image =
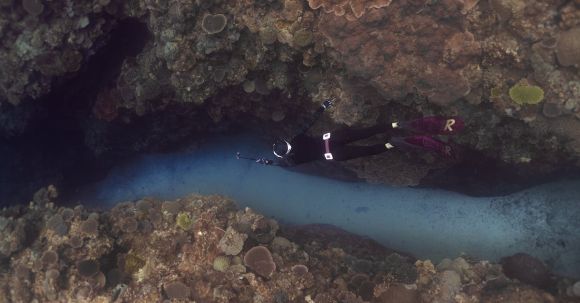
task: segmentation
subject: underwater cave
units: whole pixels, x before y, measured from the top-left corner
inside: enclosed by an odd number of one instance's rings
[[[517,20],[519,6],[497,1],[454,1],[428,4],[385,2],[341,7],[322,1],[254,1],[236,4],[174,1],[136,5],[113,0],[91,5],[28,1],[0,2],[0,15],[22,26],[0,24],[0,36],[17,41],[0,49],[0,152],[0,295],[14,302],[36,300],[96,300],[102,296],[115,302],[150,301],[161,299],[207,302],[451,302],[456,298],[477,298],[483,302],[529,302],[528,298],[547,297],[554,302],[580,301],[580,181],[578,137],[580,126],[575,88],[580,80],[568,38],[577,36],[579,26],[569,19],[579,6],[569,1],[535,10],[546,24],[558,24],[538,36]],[[279,137],[289,141],[302,128],[320,150],[335,156],[289,167],[279,166],[272,145]],[[414,126],[435,117],[461,119],[466,125],[459,133],[423,133],[429,126]],[[375,132],[341,150],[338,133],[386,127],[387,132]],[[385,145],[386,150],[340,162],[342,151],[346,153]],[[437,144],[453,147],[454,158],[443,157]],[[301,149],[293,140],[286,149],[293,158]],[[314,275],[326,276],[329,281],[317,286]],[[403,148],[401,138],[422,148]],[[482,12],[493,12],[494,20],[481,19]],[[565,88],[547,85],[556,81],[567,83]],[[147,298],[145,289],[154,285],[156,290]],[[512,43],[526,52],[510,52]],[[26,290],[33,283],[41,290]]]

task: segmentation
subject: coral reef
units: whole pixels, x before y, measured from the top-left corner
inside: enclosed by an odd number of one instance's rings
[[[111,30],[111,22],[102,12],[106,10],[109,1],[85,1],[81,3],[69,1],[57,2],[47,2],[38,0],[5,1],[0,6],[1,19],[0,32],[3,42],[0,49],[0,63],[3,67],[0,73],[0,101],[17,104],[28,98],[36,99],[48,93],[54,80],[58,77],[77,72],[88,56],[98,48],[98,39]]]
[[[480,57],[481,51],[480,43],[476,41],[472,33],[464,29],[465,25],[461,26],[439,22],[441,18],[451,18],[455,14],[460,15],[457,5],[452,2],[442,3],[442,6],[448,4],[452,7],[442,7],[445,12],[440,17],[436,14],[411,14],[407,5],[399,2],[385,8],[375,10],[354,21],[350,21],[339,16],[328,14],[321,17],[320,30],[330,41],[333,47],[340,52],[346,68],[353,74],[363,78],[374,86],[388,99],[401,99],[416,89],[431,102],[444,107],[467,95],[472,90],[468,80],[464,75],[470,67],[470,63]],[[402,31],[400,35],[393,34]],[[417,12],[422,7],[417,7]]]
[[[580,282],[560,277],[549,277],[554,282],[549,289],[540,289],[547,273],[541,262],[522,254],[506,258],[501,265],[464,256],[453,259],[444,259],[437,266],[428,260],[417,260],[411,256],[384,248],[372,241],[326,225],[283,227],[279,230],[276,222],[248,209],[238,210],[232,201],[218,196],[192,196],[172,201],[158,201],[150,199],[122,203],[107,211],[92,211],[79,205],[72,208],[55,206],[55,197],[37,196],[29,205],[1,209],[0,214],[0,259],[4,265],[0,275],[0,302],[77,302],[155,302],[167,300],[174,302],[194,301],[199,302],[390,302],[409,303],[432,302],[580,302]],[[248,237],[242,249],[232,256],[221,255],[224,237],[232,238],[239,233]],[[174,223],[180,211],[191,213],[194,222],[191,230],[185,230]],[[97,232],[86,234],[81,226],[88,221],[97,222]],[[127,218],[138,221],[138,229],[127,231],[122,225]],[[60,233],[53,229],[55,221],[67,229]],[[79,237],[81,243],[71,244],[74,237]]]
[[[176,0],[168,1],[137,0],[51,1],[26,0],[0,2],[0,66],[0,135],[24,131],[32,110],[22,105],[38,102],[60,85],[77,92],[72,99],[87,98],[82,102],[71,102],[63,107],[87,106],[89,110],[71,111],[82,124],[86,144],[98,155],[107,151],[120,154],[155,148],[166,141],[177,142],[191,137],[191,131],[221,130],[233,123],[261,125],[261,129],[277,129],[276,134],[290,133],[309,118],[310,113],[323,99],[333,96],[338,100],[323,125],[326,130],[337,125],[364,126],[434,114],[460,115],[470,122],[465,135],[456,138],[459,144],[534,175],[546,174],[570,163],[580,164],[580,141],[574,130],[580,128],[580,77],[578,73],[579,9],[576,1],[469,0],[419,1],[363,0],[309,0],[210,2]],[[124,53],[110,72],[97,81],[74,81],[101,51],[114,43],[113,32],[128,20],[142,24],[150,32],[141,51]],[[387,167],[408,167],[408,156],[394,156],[387,159],[385,169],[377,169],[371,160],[346,165],[360,176],[373,181],[396,183],[400,176]],[[534,106],[513,100],[510,90],[523,78],[544,91],[543,105]],[[398,184],[416,184],[433,170],[455,165],[434,159],[422,159],[423,172],[412,165]],[[21,106],[21,111],[9,111],[8,103]],[[535,144],[548,138],[549,144]],[[120,40],[134,36],[128,32]],[[142,125],[154,125],[144,131]],[[91,82],[95,87],[85,88]]]

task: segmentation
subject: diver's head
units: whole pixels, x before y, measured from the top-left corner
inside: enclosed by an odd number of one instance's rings
[[[279,139],[273,145],[273,152],[276,157],[281,158],[287,156],[290,152],[292,148],[290,144],[290,143],[285,140]]]

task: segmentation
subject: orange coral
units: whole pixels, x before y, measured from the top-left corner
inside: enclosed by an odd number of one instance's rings
[[[329,13],[333,13],[337,16],[345,16],[347,19],[352,20],[357,19],[363,16],[367,10],[386,7],[391,4],[392,0],[309,0],[308,2],[311,9],[317,9],[322,8],[324,12]]]

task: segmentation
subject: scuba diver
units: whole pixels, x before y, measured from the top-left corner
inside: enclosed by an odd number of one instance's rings
[[[379,154],[396,148],[403,150],[420,150],[435,153],[445,158],[453,158],[457,157],[455,149],[449,144],[438,140],[430,136],[445,135],[452,135],[463,129],[464,125],[463,120],[457,117],[448,117],[432,116],[404,122],[394,122],[390,124],[356,129],[348,128],[326,133],[319,137],[312,137],[305,134],[321,116],[325,110],[332,106],[333,98],[323,102],[314,114],[307,125],[299,131],[297,135],[289,139],[279,139],[273,145],[273,153],[278,158],[276,161],[264,158],[252,158],[244,157],[237,153],[237,158],[253,160],[257,163],[267,165],[274,165],[286,167],[319,160],[327,160],[342,161]],[[408,136],[391,136],[385,143],[368,146],[350,145],[350,143],[383,133],[389,134],[394,132],[400,130],[412,133]]]

